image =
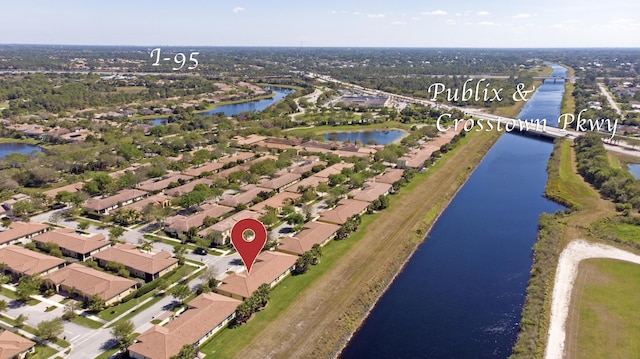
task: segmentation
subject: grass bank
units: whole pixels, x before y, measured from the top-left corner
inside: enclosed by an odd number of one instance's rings
[[[237,328],[224,330],[212,341],[204,346],[202,351],[220,358],[243,357],[270,357],[277,358],[308,357],[321,358],[335,356],[362,322],[366,315],[424,238],[430,227],[499,136],[495,133],[477,132],[466,136],[455,149],[447,154],[425,173],[419,174],[397,195],[391,197],[390,207],[375,215],[365,216],[359,230],[344,241],[334,241],[324,248],[321,263],[305,275],[289,278],[275,288],[269,305],[250,322]]]
[[[548,163],[548,179],[544,194],[551,199],[570,208],[566,213],[546,214],[540,215],[538,237],[533,254],[534,260],[522,314],[519,335],[510,358],[542,358],[546,344],[550,314],[551,296],[559,254],[570,241],[580,238],[593,240],[595,237],[590,233],[591,224],[616,214],[614,206],[611,202],[603,200],[597,191],[582,179],[577,172],[575,155],[570,141],[559,139],[555,142],[553,152]]]
[[[637,358],[640,354],[640,313],[637,309],[640,289],[640,266],[636,264],[606,259],[591,259],[580,263],[579,274],[574,288],[570,314],[567,325],[567,331],[566,358]]]
[[[295,128],[284,132],[293,136],[302,136],[310,134],[314,135],[318,135],[335,132],[356,131],[386,130],[399,130],[408,131],[411,126],[406,124],[403,124],[397,121],[387,121],[387,122],[368,124],[358,124],[346,125],[330,126],[330,125],[299,128]]]

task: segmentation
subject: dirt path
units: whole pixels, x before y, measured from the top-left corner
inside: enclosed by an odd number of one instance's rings
[[[640,256],[609,245],[589,243],[583,240],[574,240],[563,251],[560,256],[558,266],[556,272],[554,285],[552,295],[551,314],[547,344],[545,354],[545,359],[559,359],[564,357],[566,333],[566,325],[572,294],[573,286],[577,276],[579,263],[583,260],[593,258],[602,258],[615,259],[640,264]]]
[[[476,135],[462,148],[457,151],[411,191],[403,190],[394,201],[393,207],[388,209],[376,220],[367,227],[364,237],[333,267],[314,285],[298,295],[296,301],[275,320],[269,323],[250,345],[246,345],[235,357],[241,358],[321,358],[334,357],[365,318],[366,314],[423,238],[426,227],[432,223],[425,223],[425,215],[435,208],[442,210],[460,187],[464,179],[461,174],[469,174],[496,139],[496,135]]]

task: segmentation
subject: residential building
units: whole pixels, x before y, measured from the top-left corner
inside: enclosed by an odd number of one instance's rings
[[[335,224],[313,221],[305,224],[302,231],[292,237],[285,237],[280,240],[277,250],[286,253],[297,255],[301,255],[311,249],[316,244],[323,246],[327,244],[330,240],[334,238],[340,226]]]
[[[3,330],[0,334],[0,359],[24,359],[28,353],[33,353],[36,343],[8,330]]]
[[[361,201],[350,199],[343,199],[338,202],[336,207],[330,210],[321,213],[319,220],[325,222],[337,224],[341,225],[347,222],[348,219],[353,216],[362,214],[366,211],[369,204],[368,202]]]
[[[55,288],[56,292],[60,292],[67,295],[73,292],[81,296],[86,300],[92,296],[97,295],[109,305],[119,302],[126,296],[134,291],[137,284],[136,281],[103,272],[77,263],[73,263],[61,269],[43,276],[43,280],[51,287]]]
[[[31,238],[47,231],[50,227],[46,225],[38,223],[28,222],[11,222],[8,228],[0,230],[0,247],[21,243],[26,243]]]
[[[107,214],[111,211],[122,206],[135,202],[147,196],[147,192],[136,189],[124,189],[111,196],[103,197],[102,198],[96,197],[90,198],[85,202],[84,207],[86,209],[101,214]]]
[[[159,192],[163,191],[170,186],[171,183],[175,183],[186,182],[192,180],[192,176],[176,173],[175,173],[159,178],[150,179],[146,181],[139,183],[137,188],[144,191],[151,192]]]
[[[337,163],[333,165],[332,165],[317,173],[313,176],[327,178],[331,175],[338,174],[340,174],[343,169],[348,168],[350,169],[354,167],[354,163]]]
[[[286,173],[272,179],[263,179],[259,182],[259,186],[271,190],[279,192],[284,188],[292,185],[300,180],[301,175],[296,173]]]
[[[196,185],[201,184],[209,186],[214,182],[207,178],[201,178],[203,179],[198,179],[185,184],[165,191],[168,196],[174,197],[178,197],[182,195],[190,192],[194,189]]]
[[[198,237],[205,238],[213,233],[217,235],[214,237],[214,244],[220,245],[224,245],[230,243],[230,234],[231,230],[236,223],[242,219],[249,218],[257,219],[261,216],[259,213],[247,210],[243,210],[239,212],[227,218],[226,218],[210,227],[206,228],[198,233]]]
[[[166,274],[178,266],[178,260],[172,256],[169,252],[162,251],[155,254],[141,251],[134,244],[118,244],[93,255],[101,267],[105,267],[111,261],[123,264],[133,277],[141,278],[148,282],[157,279]]]
[[[63,255],[83,261],[89,258],[94,254],[111,246],[111,242],[105,239],[104,235],[100,234],[96,234],[91,236],[87,236],[76,233],[75,229],[67,228],[59,228],[43,233],[32,238],[32,240],[38,248],[44,248],[47,243],[54,243],[58,245]]]
[[[251,210],[263,214],[267,212],[267,207],[271,207],[275,209],[279,213],[282,208],[287,205],[292,204],[299,198],[303,195],[298,193],[286,192],[280,192],[269,198],[263,201],[256,204],[249,208]]]
[[[291,186],[287,187],[284,191],[298,193],[300,188],[304,188],[311,187],[315,188],[321,183],[325,183],[329,182],[328,177],[319,177],[314,175],[303,179],[297,183]]]
[[[15,277],[39,275],[45,275],[64,267],[66,262],[64,259],[51,256],[37,252],[15,245],[11,245],[0,248],[0,263],[5,264],[5,270],[11,273]]]
[[[247,184],[249,185],[242,186],[239,193],[231,195],[225,195],[221,196],[218,203],[222,205],[235,208],[239,205],[247,205],[251,203],[261,192],[272,192],[272,189],[257,186],[252,184]]]
[[[273,287],[288,275],[294,269],[295,263],[298,257],[279,252],[269,251],[263,251],[257,258],[251,270],[251,275],[248,275],[246,271],[232,274],[223,279],[221,284],[217,288],[218,293],[229,296],[236,299],[243,300],[251,296],[254,291],[261,285],[265,283]]]
[[[165,231],[177,235],[186,233],[191,227],[199,228],[203,226],[206,217],[219,218],[228,213],[234,210],[234,208],[219,205],[212,203],[205,203],[198,208],[198,212],[195,214],[187,216],[182,215],[178,215],[167,218],[164,223]]]
[[[235,318],[235,310],[241,301],[214,293],[203,293],[187,303],[187,310],[163,326],[157,324],[137,337],[135,343],[128,347],[129,356],[134,359],[167,359],[177,354],[184,345],[189,344],[199,346],[224,327]]]
[[[400,169],[390,168],[383,172],[385,173],[375,177],[376,182],[392,184],[400,180],[404,174],[404,170]]]
[[[372,202],[377,199],[382,195],[386,195],[391,192],[392,188],[392,184],[370,181],[366,181],[361,188],[355,189],[349,192],[349,196],[356,200],[367,202]]]

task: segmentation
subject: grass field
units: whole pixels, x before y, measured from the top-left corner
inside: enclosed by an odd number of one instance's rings
[[[555,150],[552,156],[552,161],[558,161],[550,170],[545,192],[545,195],[549,198],[568,207],[577,210],[582,209],[594,204],[599,199],[599,195],[595,190],[585,183],[581,177],[574,172],[574,164],[572,158],[573,155],[571,147],[571,142],[565,140],[554,146],[560,146],[559,151]],[[553,173],[551,171],[558,171]]]
[[[390,207],[378,214],[364,216],[362,224],[357,232],[344,241],[334,241],[324,248],[321,263],[306,274],[288,278],[272,291],[270,304],[250,322],[235,329],[226,329],[201,349],[204,353],[220,358],[243,357],[266,357],[279,358],[302,357],[331,357],[338,351],[362,321],[364,316],[421,241],[437,216],[444,208],[499,135],[493,133],[476,133],[466,137],[456,149],[448,153],[427,172],[419,175],[397,195],[391,197]]]
[[[638,311],[638,293],[640,293],[640,266],[635,264],[607,259],[595,259],[585,261],[580,265],[578,277],[574,288],[571,312],[567,326],[567,358],[640,358],[640,311]]]

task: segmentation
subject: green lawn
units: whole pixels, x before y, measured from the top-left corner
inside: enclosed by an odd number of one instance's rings
[[[640,358],[640,311],[638,311],[638,293],[640,293],[640,265],[607,259],[587,260],[581,267],[581,272],[589,265],[592,272],[588,274],[581,292],[575,294],[580,298],[578,310],[579,316],[577,323],[577,345],[574,358]]]
[[[598,195],[596,191],[585,184],[583,180],[574,173],[571,157],[572,153],[571,142],[564,140],[555,146],[561,146],[560,156],[552,159],[559,162],[559,166],[557,163],[553,168],[557,168],[557,172],[550,172],[549,175],[545,192],[548,197],[564,205],[577,209],[588,207],[590,203],[598,200]],[[553,156],[557,156],[557,151],[554,151]]]
[[[326,133],[346,131],[359,131],[383,129],[387,130],[390,129],[401,129],[408,130],[410,126],[396,121],[388,121],[388,122],[369,124],[363,125],[359,124],[331,126],[330,125],[310,127],[311,128],[298,128],[286,132],[295,135],[303,135],[308,134],[317,135]]]
[[[57,353],[58,352],[54,349],[48,346],[41,344],[36,344],[35,348],[36,352],[35,356],[30,357],[32,358],[45,359],[49,358]]]
[[[617,223],[619,224],[614,224],[606,228],[611,231],[614,235],[623,240],[631,242],[640,243],[640,226],[632,224],[626,223]]]
[[[97,329],[101,327],[102,327],[102,323],[93,320],[82,316],[77,316],[70,320],[72,322],[77,324],[83,326],[93,329]]]

